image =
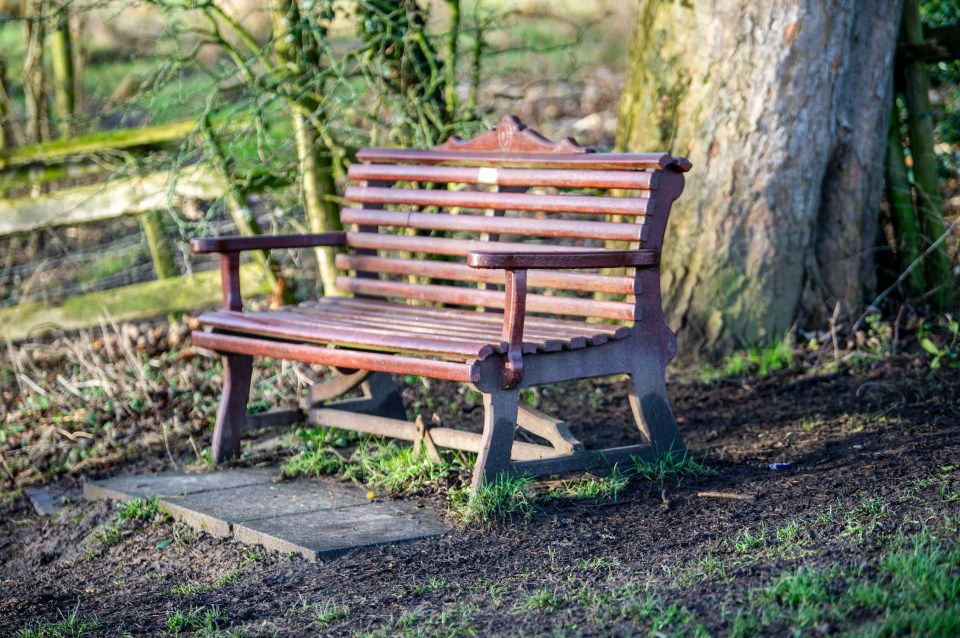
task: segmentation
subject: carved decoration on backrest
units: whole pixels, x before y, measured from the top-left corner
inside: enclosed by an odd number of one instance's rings
[[[595,152],[595,149],[579,145],[573,138],[569,137],[555,143],[533,130],[526,127],[516,116],[508,115],[502,118],[495,129],[485,132],[470,140],[464,140],[455,136],[435,148],[436,150],[504,152],[561,153],[581,154]]]

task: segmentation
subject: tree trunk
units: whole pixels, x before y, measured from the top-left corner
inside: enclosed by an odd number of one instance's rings
[[[289,108],[298,159],[298,173],[305,212],[312,232],[319,233],[341,230],[339,207],[333,199],[337,194],[330,151],[322,143],[319,132],[312,121],[304,114],[304,110],[324,117],[319,105],[290,97]],[[320,66],[319,45],[315,38],[325,36],[325,33],[304,33],[299,7],[296,0],[271,0],[270,7],[278,66],[295,69],[298,74],[309,68],[316,69]],[[342,292],[336,287],[337,270],[335,262],[337,249],[331,247],[317,247],[315,251],[324,296],[341,296]],[[294,86],[287,88],[292,95],[298,94]],[[296,41],[296,32],[301,34],[301,41]]]
[[[751,345],[783,335],[798,321],[822,322],[838,302],[851,306],[860,303],[873,285],[872,253],[884,165],[883,158],[892,87],[892,68],[902,0],[820,0],[759,3],[743,0],[641,1],[620,112],[618,149],[634,151],[665,150],[692,160],[686,191],[674,207],[661,263],[667,318],[682,350],[712,352],[738,345]]]

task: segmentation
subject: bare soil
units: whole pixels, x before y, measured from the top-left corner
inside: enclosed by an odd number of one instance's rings
[[[616,606],[617,593],[633,585],[654,593],[662,608],[675,604],[691,622],[663,626],[664,633],[727,635],[736,612],[751,606],[753,593],[799,565],[868,564],[883,553],[895,535],[952,520],[954,541],[960,508],[960,456],[960,370],[931,370],[926,355],[866,356],[827,375],[791,370],[758,379],[721,379],[708,383],[676,374],[669,384],[675,410],[692,453],[703,459],[710,473],[663,486],[635,481],[618,500],[545,499],[532,519],[508,521],[487,530],[457,529],[440,539],[355,551],[333,560],[311,564],[298,557],[255,551],[163,520],[131,528],[117,544],[104,546],[92,534],[115,515],[111,505],[80,501],[80,476],[67,476],[51,484],[74,499],[56,518],[38,516],[23,496],[3,504],[0,531],[0,635],[12,634],[38,619],[55,620],[76,609],[78,617],[101,623],[89,636],[170,634],[169,617],[199,608],[218,611],[214,625],[237,635],[631,635],[652,632],[651,623]],[[566,415],[587,442],[613,442],[628,435],[625,389],[620,381],[600,385],[576,384],[540,393],[540,409]],[[469,400],[453,386],[433,385],[426,394],[418,381],[404,391],[409,406],[429,395],[449,418],[471,412]],[[110,472],[169,468],[171,461],[163,451],[148,447]],[[827,634],[869,625],[875,618],[861,616],[815,627],[804,633]],[[444,494],[404,496],[445,512]],[[735,545],[746,529],[758,542],[748,552]],[[753,501],[701,496],[705,492],[724,492],[753,497]],[[777,531],[793,525],[801,531],[789,539]],[[868,503],[875,515],[857,519]],[[786,632],[789,628],[773,626],[766,633]]]

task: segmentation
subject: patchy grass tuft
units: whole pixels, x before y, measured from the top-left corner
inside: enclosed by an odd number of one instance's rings
[[[157,509],[158,505],[156,496],[149,499],[135,499],[125,503],[117,503],[118,511],[111,523],[97,528],[93,533],[93,538],[105,546],[113,545],[119,543],[123,537],[142,525],[154,521],[158,514]]]
[[[669,453],[658,456],[653,462],[640,459],[635,460],[634,473],[641,480],[651,482],[662,488],[667,482],[680,483],[684,478],[707,475],[710,471],[702,462],[686,453],[680,455]]]
[[[452,513],[455,519],[465,526],[471,525],[488,526],[497,521],[505,520],[512,521],[516,518],[530,519],[538,507],[531,489],[534,479],[528,476],[502,477],[493,482],[482,485],[471,498],[469,485],[450,491]]]
[[[60,612],[60,619],[55,621],[45,620],[39,620],[29,626],[19,630],[13,635],[17,638],[80,638],[87,635],[101,627],[100,621],[95,617],[88,619],[82,619],[79,614],[79,603],[67,616]]]

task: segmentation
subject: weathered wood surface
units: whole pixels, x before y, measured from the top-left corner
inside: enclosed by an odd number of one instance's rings
[[[221,294],[219,272],[205,271],[186,277],[176,277],[74,296],[60,303],[50,304],[38,301],[23,302],[15,306],[0,309],[0,332],[13,341],[17,341],[51,332],[76,330],[98,325],[100,318],[106,315],[116,321],[127,321],[161,315],[172,312],[184,312],[216,304]],[[251,296],[264,293],[266,289],[258,268],[251,264],[240,268],[240,285],[244,293]]]
[[[32,163],[46,163],[94,153],[167,143],[181,139],[197,129],[197,120],[186,120],[158,125],[99,132],[87,135],[55,140],[13,148],[9,148],[0,154],[0,169]]]
[[[265,356],[359,370],[415,375],[472,383],[484,395],[484,429],[481,435],[402,421],[378,411],[369,398],[329,404],[311,401],[305,413],[307,421],[421,442],[429,448],[452,447],[478,453],[473,486],[516,471],[539,473],[601,467],[608,459],[604,452],[585,452],[562,421],[519,406],[519,388],[538,384],[615,374],[628,374],[634,380],[629,399],[646,444],[611,450],[609,458],[624,463],[632,456],[682,450],[664,386],[664,367],[674,353],[674,339],[661,318],[658,271],[662,237],[672,201],[679,196],[689,162],[663,154],[598,154],[567,140],[555,144],[522,126],[515,118],[505,118],[496,129],[470,141],[454,140],[431,151],[369,149],[358,154],[367,164],[351,167],[346,199],[360,206],[343,209],[342,220],[355,228],[319,237],[347,248],[335,261],[344,272],[335,285],[355,298],[328,298],[273,310],[244,312],[235,274],[240,251],[266,247],[315,245],[318,236],[260,239],[199,238],[190,244],[198,252],[221,252],[225,309],[202,314],[200,320],[208,330],[194,333],[194,344],[220,352],[237,382],[227,389],[216,429],[225,442],[246,427],[247,418],[233,397],[247,392],[247,358]],[[514,443],[518,425],[544,437],[551,446]],[[625,301],[595,300],[589,293],[621,294]],[[600,270],[621,267],[633,276],[610,276]],[[628,251],[603,248],[606,241],[627,243]],[[269,422],[301,418],[300,412],[270,417]],[[381,226],[405,229],[405,235],[380,232]],[[641,191],[640,196],[609,192],[613,188]],[[217,449],[230,456],[237,446],[225,443]],[[592,190],[591,194],[561,190],[572,187]],[[536,185],[560,191],[531,192]]]
[[[0,236],[15,233],[57,227],[78,225],[175,206],[177,197],[206,200],[215,199],[225,193],[226,183],[204,167],[192,166],[175,171],[164,171],[143,176],[119,178],[105,183],[66,189],[36,198],[0,199]]]

